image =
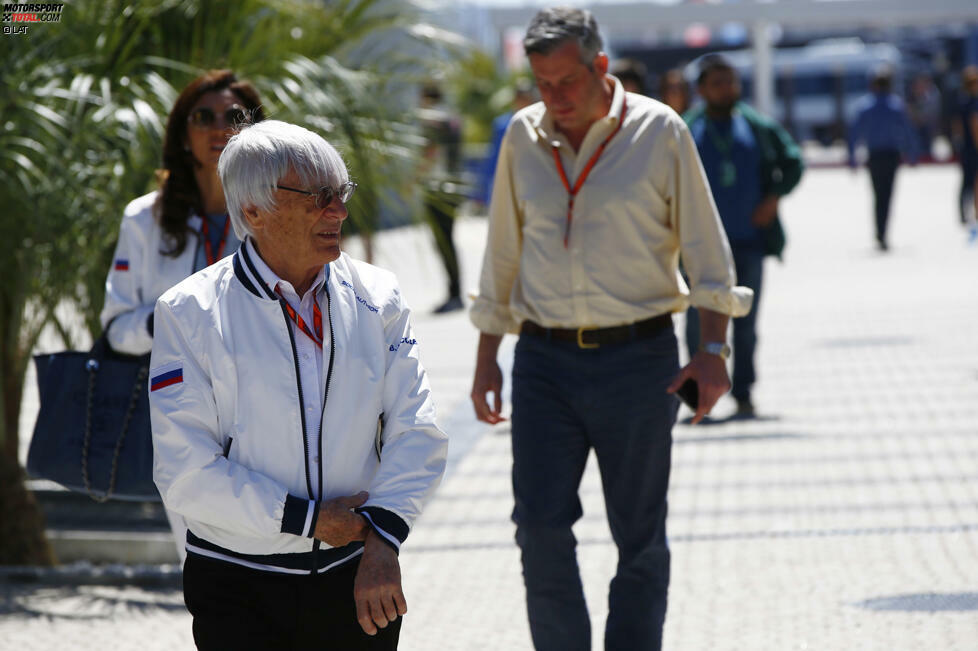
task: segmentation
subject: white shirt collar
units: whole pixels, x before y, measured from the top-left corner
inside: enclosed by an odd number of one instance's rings
[[[301,300],[291,283],[279,277],[266,263],[260,255],[251,237],[247,237],[244,246],[249,247],[248,252],[259,275],[259,279],[274,293],[277,287],[281,286],[283,293],[290,294]],[[306,294],[312,291],[314,296],[323,289],[326,279],[326,265],[323,265]]]
[[[614,128],[623,117],[622,112],[625,105],[625,98],[626,92],[621,82],[614,76],[609,74],[605,77],[613,83],[613,92],[611,105],[607,114],[595,122],[595,124],[604,122]],[[558,139],[559,135],[549,110],[545,109],[536,118],[534,126],[548,144]]]

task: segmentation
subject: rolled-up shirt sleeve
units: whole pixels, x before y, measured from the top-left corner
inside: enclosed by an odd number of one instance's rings
[[[694,307],[707,309],[734,317],[745,316],[750,310],[753,299],[753,291],[746,287],[737,286],[732,254],[694,141],[685,124],[677,120],[674,143],[676,151],[672,181],[672,194],[670,203],[671,221],[678,234],[681,258],[690,284],[690,302]]]
[[[471,309],[470,319],[480,331],[488,334],[499,335],[517,331],[518,324],[512,313],[510,303],[511,294],[519,273],[522,239],[519,205],[512,176],[513,168],[512,162],[513,150],[508,131],[500,149],[489,212],[489,227],[487,244],[484,255],[478,294]]]

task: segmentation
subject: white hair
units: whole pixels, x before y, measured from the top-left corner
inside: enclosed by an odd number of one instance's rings
[[[219,158],[218,169],[225,195],[228,212],[236,234],[240,239],[253,234],[243,212],[247,206],[269,211],[276,207],[274,190],[277,183],[292,170],[298,175],[303,190],[315,191],[326,184],[335,188],[349,180],[346,166],[336,149],[318,134],[297,125],[275,120],[265,120],[243,128],[230,139]]]

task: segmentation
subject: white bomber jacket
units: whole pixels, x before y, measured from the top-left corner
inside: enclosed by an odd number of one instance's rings
[[[393,274],[343,255],[328,265],[322,309],[330,337],[323,351],[324,394],[319,450],[306,441],[301,387],[292,329],[282,301],[263,284],[244,245],[236,253],[181,282],[161,296],[156,306],[150,377],[150,399],[154,452],[154,478],[166,506],[184,516],[189,527],[187,551],[263,570],[291,573],[322,572],[362,554],[362,542],[335,549],[312,538],[321,500],[369,491],[369,500],[358,510],[391,546],[398,548],[443,476],[448,438],[436,425],[434,407],[405,304]]]

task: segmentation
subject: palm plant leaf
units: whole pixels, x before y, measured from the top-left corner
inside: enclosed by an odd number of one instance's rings
[[[24,368],[41,328],[64,300],[71,300],[83,315],[88,331],[97,333],[105,277],[123,207],[130,199],[152,189],[166,116],[180,88],[204,69],[226,66],[255,81],[267,102],[270,115],[310,126],[339,146],[361,186],[350,209],[360,229],[371,230],[382,207],[410,189],[410,174],[419,143],[416,128],[395,109],[412,98],[405,83],[424,76],[423,48],[413,57],[400,54],[400,43],[425,40],[407,33],[415,14],[411,3],[400,0],[159,0],[77,0],[66,7],[62,23],[38,27],[29,39],[5,39],[5,65],[0,68],[0,198],[5,210],[0,222],[0,250],[7,274],[0,288],[0,364],[6,404],[17,404]],[[0,439],[16,431],[16,415],[0,413]],[[67,337],[72,328],[58,324]]]

